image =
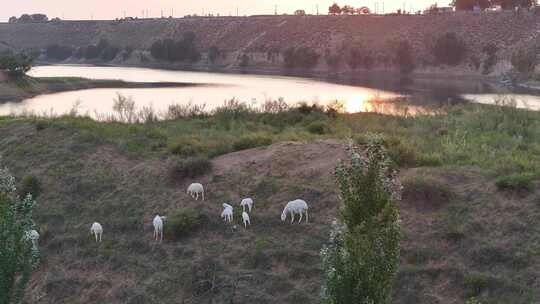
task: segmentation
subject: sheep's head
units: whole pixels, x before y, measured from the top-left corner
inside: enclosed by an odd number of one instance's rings
[[[285,208],[282,213],[281,218],[282,221],[285,221],[286,219],[286,214],[287,208]]]

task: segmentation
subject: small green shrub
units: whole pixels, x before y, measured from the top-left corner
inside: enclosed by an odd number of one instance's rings
[[[36,128],[37,131],[41,131],[45,129],[49,126],[49,123],[47,121],[41,120],[37,120],[35,124]]]
[[[200,157],[193,157],[185,159],[176,160],[172,166],[170,170],[171,177],[176,180],[185,178],[189,177],[190,178],[197,177],[205,174],[211,171],[212,167],[212,163],[208,158]]]
[[[166,219],[164,225],[164,233],[165,237],[169,237],[174,239],[178,239],[194,231],[200,225],[201,219],[201,214],[197,209],[193,209],[184,209],[176,212],[171,216]]]
[[[263,134],[251,134],[249,135],[245,135],[240,138],[233,143],[233,150],[235,151],[244,150],[257,147],[270,145],[272,143],[272,139],[270,136]]]
[[[319,135],[325,134],[329,132],[329,127],[327,123],[323,122],[311,122],[307,127],[307,129],[310,133],[315,134],[321,134]]]
[[[28,175],[23,178],[21,183],[21,187],[19,190],[19,195],[24,198],[27,194],[31,194],[34,199],[40,194],[41,190],[41,185],[38,178],[36,176],[32,175]]]
[[[474,297],[480,295],[485,289],[489,288],[490,283],[489,281],[489,277],[486,276],[481,274],[471,274],[464,277],[464,284],[466,289],[467,295],[470,297]]]
[[[191,156],[205,152],[206,148],[201,142],[198,138],[192,137],[183,137],[175,140],[169,147],[170,152],[176,155],[185,156]]]
[[[535,174],[527,173],[518,173],[507,176],[504,176],[497,179],[495,183],[498,189],[502,191],[508,190],[513,191],[531,191],[533,188],[533,183],[532,183],[535,178]]]

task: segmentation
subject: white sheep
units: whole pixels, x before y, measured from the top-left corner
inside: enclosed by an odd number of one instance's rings
[[[31,241],[34,249],[37,249],[39,237],[40,237],[39,233],[35,230],[29,230],[25,232],[25,239]]]
[[[246,229],[247,229],[247,225],[251,225],[250,220],[249,214],[244,211],[242,214],[243,222]]]
[[[233,219],[233,207],[230,205],[226,203],[223,204],[224,209],[221,215],[221,218],[230,223],[232,223]]]
[[[97,243],[98,242],[98,238],[100,243],[101,242],[103,230],[103,228],[100,223],[96,222],[95,221],[92,225],[90,230],[91,234],[95,234],[94,235]]]
[[[204,202],[204,189],[202,184],[198,183],[193,183],[188,187],[187,192],[193,198],[196,200],[198,200],[199,196],[199,194],[202,194],[202,199]]]
[[[247,206],[249,211],[247,212],[251,213],[252,208],[253,204],[253,200],[250,198],[246,198],[242,200],[240,204],[243,208],[243,211],[246,211],[246,206]]]
[[[283,211],[281,216],[281,220],[285,222],[287,215],[287,213],[290,213],[291,217],[291,223],[295,222],[294,221],[295,214],[299,214],[300,216],[298,223],[300,223],[303,217],[304,212],[305,213],[306,219],[306,224],[308,221],[308,207],[307,203],[303,200],[299,199],[296,199],[296,200],[288,202]]]
[[[157,214],[153,220],[154,232],[154,240],[158,240],[162,241],[163,239],[163,220],[167,217],[162,217],[158,215]]]

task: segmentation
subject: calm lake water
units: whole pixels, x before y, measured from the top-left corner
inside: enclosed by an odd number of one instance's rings
[[[467,81],[427,80],[404,81],[385,77],[364,76],[326,79],[320,79],[259,75],[246,75],[149,69],[141,68],[54,65],[34,67],[29,74],[36,77],[81,77],[93,79],[121,80],[129,82],[176,82],[208,85],[202,85],[174,88],[116,89],[92,89],[42,95],[21,102],[0,104],[0,115],[14,114],[24,112],[63,114],[69,112],[76,104],[79,113],[93,116],[97,113],[104,114],[111,114],[114,98],[119,94],[132,98],[138,108],[152,106],[157,112],[165,112],[170,104],[205,104],[207,111],[233,98],[255,106],[261,105],[264,101],[282,99],[291,105],[299,102],[318,103],[322,105],[337,101],[342,102],[348,112],[370,111],[374,109],[373,99],[389,99],[406,95],[418,96],[415,100],[423,100],[432,103],[446,103],[466,99],[477,102],[492,103],[503,94],[513,97],[519,107],[526,107],[540,111],[540,97],[526,92],[518,92],[481,83]],[[385,105],[385,112],[398,112],[404,109],[398,104]],[[409,113],[419,110],[426,104],[421,102],[417,105],[407,105]]]

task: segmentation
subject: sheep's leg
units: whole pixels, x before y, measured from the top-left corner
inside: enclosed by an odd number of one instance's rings
[[[300,218],[298,222],[299,223],[301,223],[301,221],[303,217],[303,213],[301,211],[300,214]]]
[[[163,230],[160,231],[161,237],[160,242],[162,242],[163,238]]]
[[[306,221],[304,222],[308,223],[308,210],[305,211],[306,215]]]
[[[204,198],[204,191],[202,191],[202,201],[206,200]]]
[[[291,214],[291,224],[295,223],[294,222],[294,219],[295,215],[292,211]]]

